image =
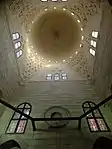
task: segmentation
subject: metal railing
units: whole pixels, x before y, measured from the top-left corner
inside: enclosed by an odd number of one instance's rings
[[[35,119],[30,116],[24,113],[15,107],[11,105],[5,101],[4,102],[3,98],[0,98],[0,103],[14,111],[22,115],[28,119],[31,120],[34,132],[35,130],[35,124],[33,119]]]
[[[99,103],[94,107],[85,113],[83,114],[79,117],[70,117],[56,118],[34,118],[22,112],[18,109],[8,103],[3,100],[3,98],[0,99],[0,103],[16,112],[22,115],[28,119],[31,120],[33,129],[33,131],[36,131],[36,127],[35,122],[38,121],[55,121],[60,120],[58,121],[65,120],[78,120],[78,128],[80,131],[81,127],[81,122],[83,118],[84,118],[89,114],[100,107],[108,102],[112,99],[112,95],[111,95]]]

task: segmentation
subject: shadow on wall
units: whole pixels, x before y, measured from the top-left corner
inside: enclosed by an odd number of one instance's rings
[[[108,0],[109,3],[112,7],[112,0]]]
[[[14,148],[21,149],[20,145],[14,140],[9,140],[0,145],[0,149],[13,149]]]
[[[93,149],[110,149],[112,145],[112,140],[105,137],[98,137],[100,138],[96,139],[95,143],[93,145]]]

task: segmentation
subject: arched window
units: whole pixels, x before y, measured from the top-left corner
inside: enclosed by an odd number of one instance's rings
[[[61,76],[62,76],[62,80],[67,80],[68,78],[67,79],[67,74],[66,73],[62,73]]]
[[[28,120],[27,118],[16,112],[15,111],[10,121],[6,130],[6,133],[10,134],[17,133],[18,134],[26,132],[25,131],[25,130]],[[30,115],[32,108],[31,104],[24,102],[26,103],[21,103],[21,104],[17,106],[17,110],[18,109],[28,115]]]
[[[46,79],[46,80],[50,81],[48,80],[52,80],[52,74],[47,74]]]
[[[20,51],[16,52],[16,56],[18,59],[21,55],[22,57],[23,51],[22,50],[18,50]]]
[[[91,45],[94,47],[96,47],[96,41],[92,40],[91,41]]]
[[[15,49],[17,49],[21,47],[21,42],[19,41],[20,42],[16,42],[14,45]]]
[[[89,128],[91,132],[106,132],[110,131],[110,130],[101,112],[99,108],[95,110],[91,113],[86,116],[86,118]],[[90,101],[87,101],[83,103],[82,106],[84,113],[85,113],[91,109],[92,108],[96,106],[96,104],[95,103]]]
[[[55,75],[54,73],[54,80],[56,81],[60,80],[60,74],[56,73]]]
[[[17,32],[12,34],[12,39],[15,40],[19,39],[20,38],[20,34]]]
[[[92,37],[97,38],[98,36],[98,32],[97,31],[93,31],[92,33]]]
[[[91,47],[90,50],[90,54],[94,56],[95,56],[95,49],[94,51]]]

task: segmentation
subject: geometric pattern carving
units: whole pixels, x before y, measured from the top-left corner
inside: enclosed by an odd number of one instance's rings
[[[28,29],[28,28],[27,24],[28,26],[34,19],[35,21],[35,16],[37,19],[37,15],[39,15],[39,14],[42,10],[43,9],[47,7],[40,4],[39,6],[34,5],[36,4],[34,3],[29,0],[13,0],[12,2],[12,0],[8,2],[9,3],[8,8],[13,15],[17,15],[15,16],[20,19],[22,25]],[[94,15],[94,14],[99,12],[100,5],[100,1],[98,2],[95,0],[81,0],[74,4],[68,5],[69,6],[65,5],[64,7],[68,9],[73,12],[74,12],[75,15],[79,17],[80,21],[83,22],[83,26],[85,26],[87,22],[89,17]],[[61,4],[57,2],[56,5]]]
[[[11,17],[16,17],[19,21],[21,25],[24,29],[27,34],[29,33],[30,26],[32,23],[32,21],[34,21],[46,7],[47,6],[43,4],[45,3],[40,3],[36,5],[30,0],[11,0],[7,2],[7,10],[9,13]],[[71,5],[70,3],[66,4],[64,2],[62,7],[64,7],[74,13],[75,17],[79,19],[83,28],[85,27],[87,23],[89,18],[99,12],[100,8],[100,3],[103,1],[89,0],[83,0],[75,2],[71,0]],[[31,51],[30,55],[28,57],[27,55],[25,61],[25,66],[24,70],[21,75],[22,75],[22,79],[24,80],[28,78],[39,69],[42,68],[45,62],[42,59],[40,60],[34,51]],[[83,46],[78,52],[77,54],[70,55],[72,56],[66,63],[72,67],[76,67],[77,69],[81,74],[82,75],[88,74],[89,72],[88,67],[87,60],[84,55],[85,54],[83,50],[82,51]],[[56,2],[55,5],[60,8],[60,3],[61,2]],[[49,2],[49,7],[51,7],[52,3]],[[86,37],[86,42],[88,42],[88,37]],[[35,60],[34,58],[35,56]],[[25,55],[25,52],[24,53]]]

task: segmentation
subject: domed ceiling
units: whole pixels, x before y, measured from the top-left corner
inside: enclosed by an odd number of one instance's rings
[[[9,21],[9,25],[11,29],[11,33],[16,31],[20,32],[22,41],[22,47],[24,51],[24,56],[19,60],[20,74],[23,80],[28,78],[39,69],[40,69],[51,62],[54,63],[65,63],[71,67],[72,69],[77,66],[77,70],[79,71],[84,69],[84,73],[88,73],[87,60],[85,56],[87,51],[89,40],[89,36],[93,28],[89,29],[90,27],[88,23],[96,14],[100,14],[101,8],[101,4],[99,0],[68,0],[67,2],[63,2],[59,1],[55,2],[47,1],[49,2],[42,2],[39,0],[12,0],[7,2],[7,6],[6,7]],[[24,62],[23,66],[20,64]]]
[[[34,46],[34,50],[45,58],[49,59],[53,61],[60,61],[69,57],[70,57],[73,51],[78,49],[80,45],[81,36],[81,32],[80,28],[78,24],[72,15],[64,11],[58,10],[50,10],[52,11],[48,11],[40,16],[37,20],[33,25],[31,33],[32,33],[30,41],[31,39],[32,41],[32,45]]]

